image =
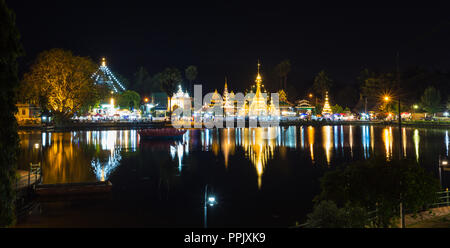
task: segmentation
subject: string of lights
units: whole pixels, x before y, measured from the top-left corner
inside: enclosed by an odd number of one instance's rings
[[[119,81],[106,65],[106,59],[102,57],[102,61],[100,66],[98,70],[93,74],[91,78],[94,78],[96,84],[106,84],[110,86],[113,90],[115,93],[119,93],[119,90],[124,91],[126,90],[122,83]],[[117,85],[118,87],[115,86]]]

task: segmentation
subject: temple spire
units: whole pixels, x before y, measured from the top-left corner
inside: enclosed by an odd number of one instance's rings
[[[334,114],[333,113],[329,104],[328,91],[326,91],[325,97],[325,101],[324,106],[322,111],[322,115],[330,114]]]
[[[257,69],[258,67],[258,71],[257,76],[255,81],[257,84],[257,88],[259,88],[261,84],[262,80],[262,78],[260,74],[260,67],[261,65],[259,60],[258,59],[258,64],[256,65],[258,65]]]
[[[257,63],[258,67],[258,76],[260,73],[260,64],[261,66],[259,59],[258,60],[258,65]]]

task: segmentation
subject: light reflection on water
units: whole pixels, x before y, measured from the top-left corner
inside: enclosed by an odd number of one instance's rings
[[[42,143],[43,153],[43,163],[44,183],[58,183],[108,180],[110,176],[121,164],[123,153],[153,153],[157,156],[169,156],[177,166],[180,176],[184,166],[189,166],[186,161],[193,151],[211,153],[218,158],[223,158],[223,166],[227,169],[230,165],[230,157],[241,156],[251,163],[254,168],[257,186],[261,188],[263,184],[263,176],[268,166],[277,166],[279,159],[294,164],[298,162],[288,158],[294,152],[299,152],[306,155],[309,159],[309,164],[321,166],[332,166],[340,161],[348,161],[354,159],[367,159],[373,156],[383,156],[388,160],[393,159],[393,155],[399,148],[392,145],[400,138],[394,135],[395,129],[391,127],[357,126],[347,126],[338,125],[320,127],[306,126],[298,126],[263,128],[236,128],[188,130],[181,141],[163,142],[141,141],[136,130],[80,131],[58,133],[20,132],[22,153],[19,159],[19,168],[26,168],[30,162],[38,162],[41,158],[40,151],[34,148],[35,143]],[[422,129],[403,128],[401,138],[403,143],[402,150],[403,156],[414,158],[419,161],[424,148],[428,154],[433,153],[437,157],[440,151],[432,146],[432,142],[426,142],[429,135],[437,135],[441,142],[441,148],[448,156],[449,142],[448,130],[444,130],[432,132]],[[198,143],[196,137],[201,138]]]

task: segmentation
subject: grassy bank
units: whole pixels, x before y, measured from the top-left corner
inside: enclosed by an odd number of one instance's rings
[[[411,228],[450,228],[450,213],[449,215],[441,216],[433,218],[416,223],[406,227]]]

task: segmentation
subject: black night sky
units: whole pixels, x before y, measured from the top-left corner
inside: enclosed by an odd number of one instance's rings
[[[384,71],[395,70],[395,54],[399,51],[401,68],[415,65],[447,71],[450,55],[450,17],[447,7],[440,4],[426,6],[398,5],[343,6],[290,4],[276,5],[276,1],[270,4],[230,2],[215,3],[215,1],[197,3],[189,1],[183,3],[144,1],[51,1],[7,0],[8,6],[16,12],[17,23],[27,55],[21,59],[21,70],[27,70],[39,52],[53,48],[71,49],[76,55],[88,56],[97,62],[103,56],[107,57],[109,66],[113,71],[131,79],[134,72],[142,64],[152,75],[171,65],[183,70],[189,65],[197,65],[199,70],[198,82],[203,84],[205,90],[222,89],[225,75],[229,78],[229,88],[239,92],[253,83],[258,59],[262,62],[263,77],[282,59],[291,59],[292,69],[287,82],[301,92],[309,87],[314,77],[320,70],[325,69],[334,81],[341,84],[352,84],[362,68]],[[264,80],[268,88],[278,83]]]

